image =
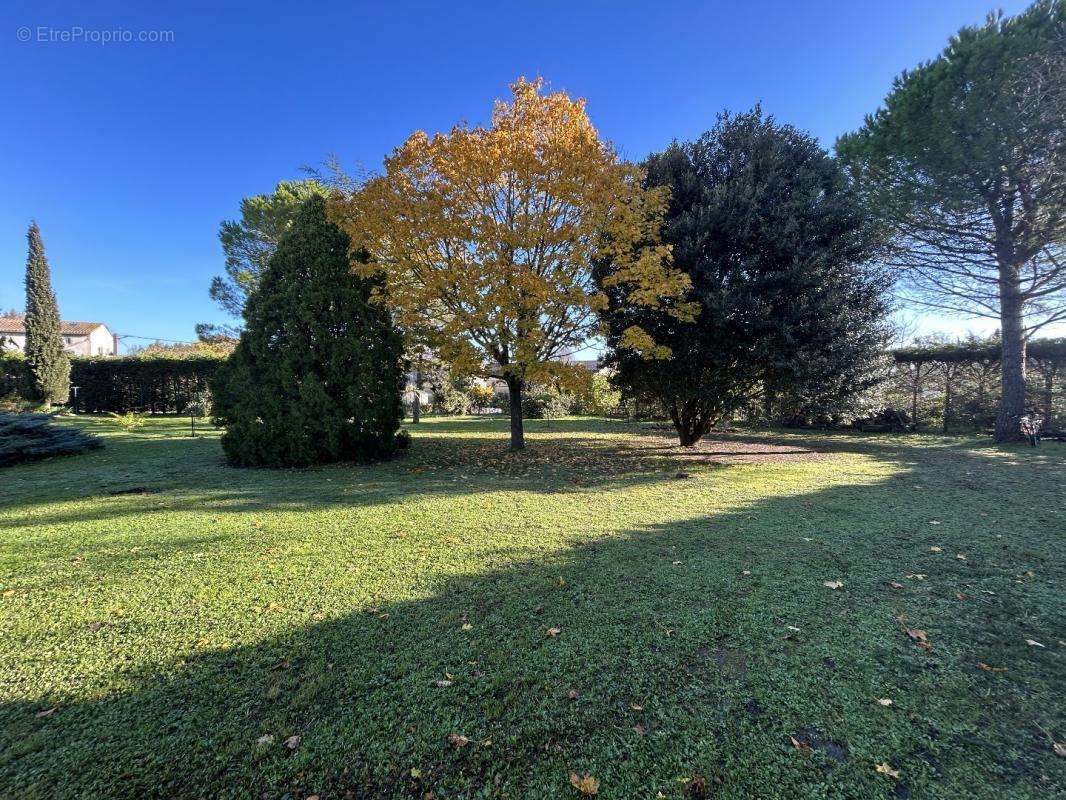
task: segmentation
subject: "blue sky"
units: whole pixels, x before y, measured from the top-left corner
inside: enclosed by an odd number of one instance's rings
[[[415,129],[444,130],[460,119],[484,121],[493,101],[517,75],[542,75],[555,87],[586,98],[593,123],[628,157],[637,159],[677,138],[691,138],[710,127],[720,109],[744,110],[759,101],[768,112],[816,135],[827,147],[876,108],[897,72],[937,54],[960,25],[981,22],[992,0],[782,2],[497,2],[181,3],[58,3],[6,1],[0,13],[0,306],[22,308],[26,225],[34,217],[42,228],[63,318],[101,320],[121,334],[189,341],[197,322],[226,320],[206,295],[208,282],[223,267],[217,224],[236,215],[241,197],[266,191],[334,152],[347,166],[377,169],[383,156]],[[990,323],[923,317],[923,331],[989,330]],[[1022,10],[1024,2],[999,2],[1007,14]],[[125,30],[134,41],[100,41]]]

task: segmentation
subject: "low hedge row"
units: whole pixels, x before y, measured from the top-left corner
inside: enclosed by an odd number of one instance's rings
[[[81,412],[96,413],[135,411],[160,414],[181,412],[196,394],[205,390],[211,377],[224,359],[218,357],[206,356],[182,358],[133,356],[129,357],[71,358],[71,396],[67,405]],[[0,356],[0,398],[7,396],[25,396],[29,378],[24,359],[18,354]]]

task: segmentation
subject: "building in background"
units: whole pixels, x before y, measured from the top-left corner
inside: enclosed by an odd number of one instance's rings
[[[104,323],[78,321],[74,322],[62,321],[61,326],[61,335],[65,349],[69,354],[79,356],[109,356],[118,354],[118,338]],[[0,317],[0,337],[4,348],[21,350],[25,349],[26,335],[24,315]]]

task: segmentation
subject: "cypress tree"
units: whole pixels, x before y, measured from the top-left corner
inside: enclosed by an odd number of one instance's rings
[[[290,467],[387,455],[397,447],[396,434],[401,422],[402,339],[385,307],[371,299],[381,280],[352,274],[347,235],[327,219],[324,198],[314,197],[304,202],[245,305],[245,326],[236,349],[212,380],[214,422],[225,427],[221,443],[229,463],[242,466]]]
[[[32,385],[36,400],[46,407],[67,401],[70,388],[70,361],[64,349],[60,327],[60,317],[56,299],[51,284],[50,271],[38,225],[32,221],[27,234],[28,246],[25,281],[26,297],[25,318],[26,338],[25,349],[26,359],[32,378]]]

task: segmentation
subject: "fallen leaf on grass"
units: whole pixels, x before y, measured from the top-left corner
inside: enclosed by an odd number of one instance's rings
[[[932,546],[929,548],[931,553],[932,552],[937,553],[942,552],[942,548],[938,546]]]
[[[842,581],[824,581],[822,585],[833,590],[840,589],[844,585]]]
[[[901,589],[905,588],[904,585],[896,581],[891,581],[888,585],[892,588],[897,589]]]
[[[94,621],[87,624],[90,631],[96,632],[100,630],[108,624],[102,621]]]
[[[286,739],[284,743],[287,748],[291,750],[295,750],[299,746],[301,739],[301,735],[294,735]]]
[[[875,764],[875,769],[878,773],[890,776],[897,781],[900,777],[900,774],[898,770],[893,770],[887,763]]]
[[[979,669],[990,672],[997,673],[1007,672],[1007,667],[994,667],[987,664],[983,662],[978,662],[976,665]]]
[[[799,752],[804,755],[810,754],[811,749],[810,745],[797,739],[793,736],[789,735],[789,739],[793,747]]]
[[[1025,642],[1029,645],[1044,648],[1046,646],[1039,642],[1032,639],[1026,639]]]
[[[461,630],[465,631],[469,631],[473,629],[474,626],[470,623],[465,623],[461,626]]]
[[[967,557],[963,554],[957,554],[955,559],[962,561],[966,561]]]
[[[257,746],[264,747],[269,745],[274,742],[274,736],[270,734],[265,734],[261,736],[256,740]]]
[[[893,706],[893,701],[888,698],[881,698],[877,700],[879,705],[886,707]]]
[[[439,688],[445,688],[449,687],[453,685],[453,681],[446,679],[436,680],[434,685]]]
[[[906,574],[905,577],[909,579],[924,580],[927,578],[926,574],[918,573],[914,573],[910,574]]]
[[[469,744],[469,739],[464,735],[456,733],[450,733],[447,738],[448,742],[457,748],[461,748]]]
[[[630,708],[635,711],[644,711],[644,705],[636,703],[631,703]]]
[[[962,592],[955,592],[955,598],[961,601],[965,601],[969,599],[969,595]]]
[[[58,711],[59,707],[57,706],[50,707],[51,708],[37,712],[35,715],[36,718],[47,718],[52,716]]]
[[[633,730],[640,736],[646,735],[647,730],[645,726],[641,724],[633,725]]]
[[[588,796],[593,796],[598,794],[600,785],[598,780],[594,777],[590,775],[584,775],[580,776],[572,771],[569,776],[569,781],[572,787],[582,794]]]
[[[924,650],[931,650],[932,647],[928,640],[927,634],[924,630],[916,629],[907,629],[907,634],[916,642],[917,646]]]
[[[561,632],[561,628],[555,627],[547,629],[546,636],[554,638],[558,636]]]
[[[1062,757],[1066,757],[1066,742],[1055,742],[1053,745],[1053,752],[1058,756]]]
[[[422,777],[422,771],[417,768],[410,768],[410,776],[414,779],[418,779]]]
[[[570,700],[574,700],[578,699],[579,695],[578,691],[575,689],[570,689],[567,696]]]

